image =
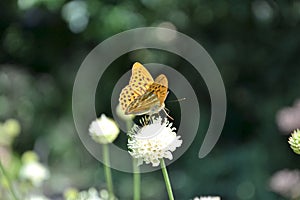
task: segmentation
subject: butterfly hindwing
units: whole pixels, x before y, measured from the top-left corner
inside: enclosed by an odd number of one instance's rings
[[[153,110],[155,110],[161,106],[161,104],[156,94],[149,90],[144,94],[142,95],[137,97],[127,108],[125,112],[125,113],[136,114],[140,114],[138,115],[145,114],[146,114],[152,111]]]
[[[168,92],[168,81],[166,76],[162,74],[160,74],[155,80],[155,82],[150,86],[149,90],[156,94],[158,99],[159,99],[160,103],[163,104],[167,96]]]
[[[160,75],[156,77],[155,82],[156,83],[157,83],[166,87],[167,89],[168,87],[168,82],[167,78],[164,74],[160,74]]]

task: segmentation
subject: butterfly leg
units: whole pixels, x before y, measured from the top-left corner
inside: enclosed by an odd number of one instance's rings
[[[163,109],[163,110],[167,117],[168,117],[172,120],[174,121],[174,119],[168,114],[169,110],[166,108]],[[168,112],[167,113],[167,111],[168,111]]]

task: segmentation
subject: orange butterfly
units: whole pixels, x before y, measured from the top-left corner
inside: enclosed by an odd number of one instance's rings
[[[119,99],[120,104],[122,109],[127,116],[128,114],[141,115],[146,114],[151,115],[157,113],[162,110],[165,111],[165,106],[164,102],[167,96],[168,92],[168,82],[167,78],[164,74],[160,74],[154,81],[151,75],[148,71],[143,65],[138,62],[135,62],[132,68],[132,75],[130,79],[129,85],[126,86],[121,92]]]

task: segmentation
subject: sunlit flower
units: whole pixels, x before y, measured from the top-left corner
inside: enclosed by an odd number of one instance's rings
[[[300,189],[299,191],[300,185],[300,171],[298,170],[291,170],[285,169],[275,173],[271,178],[270,182],[270,186],[271,190],[282,195],[283,196],[289,199],[296,199],[300,197]]]
[[[196,197],[192,200],[220,200],[222,199],[218,196],[205,196],[201,197]]]
[[[104,189],[98,191],[94,188],[89,188],[86,192],[86,190],[78,192],[76,189],[70,188],[72,189],[69,189],[64,192],[64,196],[65,200],[118,200],[114,197],[110,198],[108,191]]]
[[[105,116],[105,114],[102,114],[100,118],[97,119],[91,123],[89,128],[89,132],[93,140],[101,144],[103,144],[112,143],[117,137],[119,133],[119,129],[115,122],[111,119]]]
[[[63,196],[64,194],[64,199],[67,200],[76,200],[79,193],[79,191],[75,188],[69,188],[65,190]]]
[[[30,196],[25,198],[25,200],[51,200],[43,195],[30,195]]]
[[[21,130],[21,128],[20,124],[17,120],[13,119],[9,119],[4,122],[6,123],[0,123],[0,145],[9,146],[11,145],[16,136],[18,136]]]
[[[294,131],[291,135],[291,137],[289,137],[289,141],[288,141],[290,145],[290,146],[293,150],[295,153],[300,154],[300,130],[298,129]]]
[[[131,114],[127,115],[125,114],[124,109],[123,111],[120,104],[118,104],[116,108],[116,113],[118,116],[119,117],[123,120],[126,121],[131,120],[136,116]]]
[[[152,163],[152,166],[158,166],[160,163],[160,159],[167,158],[172,161],[173,157],[172,152],[177,148],[181,146],[183,140],[180,140],[180,136],[177,136],[175,131],[176,129],[165,117],[164,121],[161,117],[152,117],[148,123],[142,127],[134,125],[129,135],[128,144],[129,152],[133,157],[138,159],[138,165],[142,165],[144,161],[147,164]]]
[[[22,159],[23,164],[20,170],[20,177],[21,179],[30,181],[35,187],[41,186],[42,182],[48,179],[50,175],[49,171],[48,170],[45,166],[38,162],[38,156],[33,152],[30,151],[23,154]]]

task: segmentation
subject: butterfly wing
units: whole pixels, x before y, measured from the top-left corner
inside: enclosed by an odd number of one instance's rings
[[[127,108],[125,112],[125,114],[130,114],[141,115],[145,114],[152,113],[156,112],[161,106],[160,102],[156,94],[149,90],[144,94],[142,95],[137,97]]]
[[[133,90],[134,90],[140,95],[144,94],[150,86],[154,81],[151,75],[145,67],[141,64],[137,62],[133,64],[132,71],[132,76],[131,76],[129,84]]]
[[[150,113],[156,113],[160,111],[164,106],[164,102],[167,96],[168,92],[168,81],[165,75],[161,74],[155,80],[149,87],[146,92],[142,95],[137,97],[128,107],[125,113],[132,114],[140,115]]]
[[[160,74],[160,75],[156,77],[155,82],[168,88],[168,82],[167,78],[164,74]]]
[[[157,97],[159,100],[161,104],[163,104],[167,96],[168,92],[168,82],[167,78],[164,74],[160,74],[155,80],[155,82],[150,86],[149,90],[153,91],[153,93],[157,95]]]
[[[146,93],[150,86],[154,81],[151,75],[145,67],[141,64],[137,62],[133,65],[132,69],[132,73],[129,84],[122,90],[119,99],[119,101],[123,110],[126,112],[128,107],[137,97],[141,96]],[[130,114],[132,113],[127,113]]]
[[[124,110],[125,111],[128,106],[139,96],[139,93],[138,93],[132,89],[130,85],[127,85],[126,87],[122,89],[119,99],[119,102],[121,106],[122,110]]]

